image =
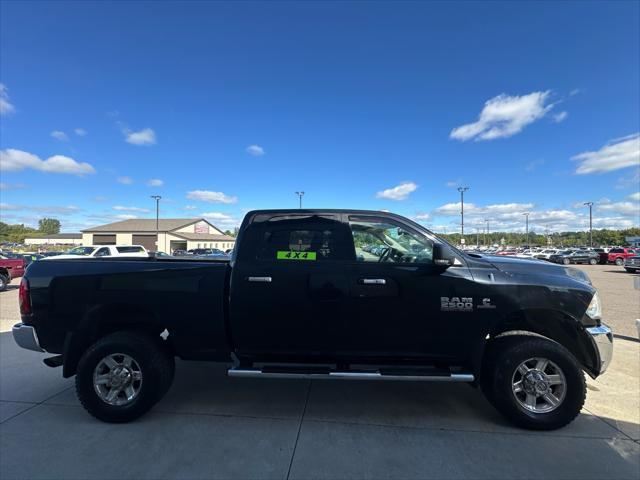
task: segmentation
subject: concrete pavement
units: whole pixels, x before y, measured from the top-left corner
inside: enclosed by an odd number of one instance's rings
[[[609,372],[597,381],[589,381],[588,404],[576,421],[560,431],[535,433],[512,427],[499,416],[477,390],[462,384],[300,381],[227,378],[222,367],[204,363],[178,362],[175,383],[166,397],[146,416],[131,424],[111,425],[94,420],[77,404],[72,379],[62,380],[60,371],[42,365],[42,355],[17,348],[9,332],[0,333],[0,477],[4,479],[23,478],[125,479],[130,478],[324,478],[331,479],[354,478],[640,478],[640,344],[617,340],[615,357]]]

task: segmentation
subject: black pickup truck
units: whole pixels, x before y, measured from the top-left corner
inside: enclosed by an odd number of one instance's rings
[[[479,386],[492,404],[515,424],[532,429],[555,429],[570,423],[582,409],[586,393],[584,371],[594,378],[604,372],[611,360],[613,336],[601,320],[600,300],[588,277],[578,269],[538,261],[463,253],[410,219],[384,212],[335,210],[271,210],[250,212],[245,217],[230,261],[164,257],[152,258],[53,260],[36,262],[27,271],[19,291],[22,322],[12,329],[16,343],[25,348],[57,354],[44,360],[49,366],[62,366],[64,377],[75,376],[78,399],[93,416],[108,422],[127,422],[147,412],[169,389],[174,375],[174,358],[227,362],[229,376],[323,379],[466,382]]]

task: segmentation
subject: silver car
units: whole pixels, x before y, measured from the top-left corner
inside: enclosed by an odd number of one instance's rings
[[[635,256],[629,257],[625,259],[623,265],[626,271],[631,273],[635,273],[639,271],[640,269],[640,256]]]

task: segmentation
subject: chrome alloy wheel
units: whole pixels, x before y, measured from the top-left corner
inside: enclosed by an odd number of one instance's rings
[[[522,362],[515,371],[512,377],[512,392],[520,406],[533,413],[548,413],[560,406],[566,396],[566,380],[563,372],[556,364],[547,359],[536,357]]]
[[[93,377],[93,382],[94,388],[99,398],[109,405],[120,406],[126,405],[132,402],[138,395],[141,389],[142,383],[142,372],[139,365],[131,356],[120,353],[114,353],[105,357],[99,362],[94,370]]]

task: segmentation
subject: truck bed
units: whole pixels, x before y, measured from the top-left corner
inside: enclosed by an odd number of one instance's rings
[[[50,353],[62,353],[68,335],[77,336],[90,335],[107,323],[121,323],[131,328],[156,324],[165,326],[177,355],[187,358],[228,359],[229,349],[225,331],[226,308],[224,300],[228,292],[229,262],[225,260],[184,258],[152,258],[72,259],[39,261],[29,268],[34,315],[33,319],[48,324],[37,330],[46,333],[40,340],[41,346]]]

